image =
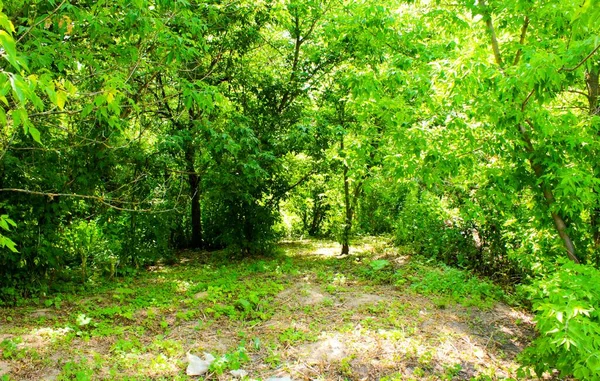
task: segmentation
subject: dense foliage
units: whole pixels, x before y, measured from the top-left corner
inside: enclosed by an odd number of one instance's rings
[[[597,0],[575,1],[352,1],[306,0],[222,2],[218,0],[54,1],[16,0],[0,5],[0,300],[12,304],[21,296],[46,294],[71,280],[84,283],[122,275],[142,265],[172,258],[174,248],[227,248],[241,257],[267,252],[281,236],[334,236],[347,254],[353,235],[389,234],[416,253],[483,274],[509,284],[541,282],[544,291],[532,295],[542,335],[529,355],[538,372],[552,368],[584,378],[598,376],[597,346],[598,332],[588,338],[582,332],[561,338],[563,321],[578,321],[572,328],[597,325],[600,248],[600,129],[599,83],[600,71],[600,5]],[[586,305],[577,310],[561,305],[567,296]],[[573,263],[556,267],[562,257]]]

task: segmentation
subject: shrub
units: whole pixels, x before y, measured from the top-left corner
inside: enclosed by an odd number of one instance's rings
[[[600,271],[590,266],[568,262],[563,264],[552,274],[535,282],[526,288],[531,297],[536,314],[535,321],[539,336],[522,354],[521,360],[524,365],[532,368],[538,376],[547,371],[556,369],[564,376],[573,376],[579,379],[600,379]]]

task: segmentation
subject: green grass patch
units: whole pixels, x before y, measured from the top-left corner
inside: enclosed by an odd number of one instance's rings
[[[470,274],[466,271],[439,264],[432,265],[414,260],[395,273],[396,284],[399,288],[408,286],[417,293],[433,297],[433,301],[438,307],[443,308],[448,304],[454,302],[466,306],[473,306],[484,309],[490,309],[496,302],[506,299],[505,294],[502,288],[488,281]]]

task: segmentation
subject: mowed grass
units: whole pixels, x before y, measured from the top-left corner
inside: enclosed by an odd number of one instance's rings
[[[504,294],[498,287],[455,269],[425,263],[402,255],[382,240],[367,239],[357,244],[349,256],[339,257],[339,246],[333,242],[307,240],[281,243],[276,253],[269,257],[234,259],[225,252],[183,252],[176,265],[151,267],[135,276],[100,285],[88,285],[85,291],[57,295],[22,306],[0,309],[0,380],[234,380],[231,370],[242,369],[248,372],[244,379],[267,379],[271,377],[289,377],[294,380],[460,380],[488,380],[514,378],[518,365],[514,359],[533,335],[530,316],[503,304]],[[217,359],[203,378],[186,376],[186,353],[200,355],[210,353]]]

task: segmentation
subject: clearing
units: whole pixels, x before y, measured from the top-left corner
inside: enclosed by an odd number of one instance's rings
[[[149,380],[188,380],[200,378],[186,376],[186,352],[202,356],[205,351],[217,357],[204,379],[221,380],[233,379],[230,370],[243,368],[247,373],[246,379],[290,378],[294,380],[471,380],[516,378],[516,357],[533,335],[532,316],[503,304],[501,291],[495,286],[454,269],[426,264],[401,255],[384,241],[371,239],[357,244],[349,256],[339,257],[339,246],[331,242],[307,240],[281,243],[279,253],[271,257],[232,260],[227,253],[183,252],[175,266],[155,266],[108,284],[88,284],[85,289],[31,302],[24,306],[0,309],[0,380]]]

